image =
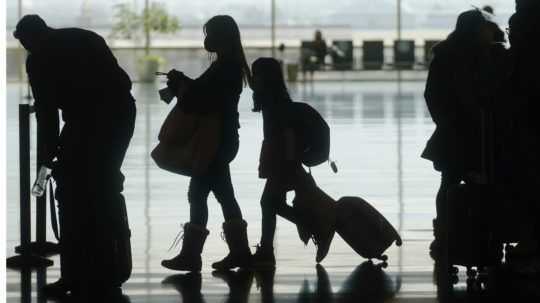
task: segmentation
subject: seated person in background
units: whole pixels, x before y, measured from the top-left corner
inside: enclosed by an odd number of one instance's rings
[[[316,30],[315,33],[314,40],[307,45],[302,47],[301,54],[301,61],[303,68],[303,72],[309,71],[312,77],[315,70],[318,70],[324,64],[325,58],[328,52],[326,43],[324,39],[320,30]]]
[[[327,46],[325,41],[323,38],[322,33],[320,30],[316,30],[313,45],[313,49],[316,60],[316,64],[319,65],[324,64],[325,58],[327,54]]]

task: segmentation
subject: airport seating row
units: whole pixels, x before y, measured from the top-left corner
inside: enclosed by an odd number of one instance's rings
[[[322,63],[315,62],[313,47],[313,41],[301,41],[299,64],[302,71],[321,71],[336,70],[340,71],[355,70],[367,70],[400,69],[407,70],[427,68],[432,57],[432,47],[441,40],[425,40],[423,47],[423,57],[417,58],[417,48],[414,40],[395,40],[393,44],[393,58],[392,62],[387,62],[385,55],[385,46],[383,40],[369,40],[363,41],[361,48],[362,54],[359,61],[355,55],[355,47],[352,40],[334,40],[328,48],[327,60]]]

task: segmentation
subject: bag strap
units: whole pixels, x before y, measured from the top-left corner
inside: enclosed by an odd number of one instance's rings
[[[60,241],[60,236],[59,231],[58,220],[57,216],[55,199],[54,195],[54,191],[51,178],[50,180],[49,178],[49,195],[48,195],[50,207],[51,219],[51,223],[54,235],[57,240]]]

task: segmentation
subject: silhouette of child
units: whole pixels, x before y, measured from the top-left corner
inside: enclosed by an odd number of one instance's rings
[[[287,90],[279,62],[272,58],[259,58],[252,65],[253,79],[252,83],[254,108],[254,112],[262,112],[263,120],[264,141],[261,152],[259,168],[259,177],[267,179],[261,199],[262,217],[262,231],[261,240],[253,257],[253,264],[257,267],[274,267],[276,262],[273,247],[273,242],[276,225],[276,215],[279,215],[296,224],[297,219],[293,208],[286,203],[286,193],[293,188],[296,177],[305,172],[302,167],[298,151],[299,142],[293,131],[294,118],[291,113],[290,108],[292,101]]]

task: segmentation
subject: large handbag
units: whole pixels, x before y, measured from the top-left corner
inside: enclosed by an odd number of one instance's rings
[[[159,167],[170,172],[187,176],[193,176],[202,175],[207,172],[209,167],[215,158],[221,141],[221,118],[219,114],[215,113],[201,114],[187,113],[177,104],[168,115],[161,128],[158,138],[160,141],[151,153],[151,156]]]

